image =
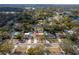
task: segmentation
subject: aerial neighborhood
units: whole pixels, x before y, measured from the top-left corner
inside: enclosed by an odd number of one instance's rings
[[[49,5],[34,5],[34,8],[33,6],[27,7],[0,7],[0,55],[78,55],[79,53],[79,9],[77,5],[73,7],[69,5],[69,6],[64,5],[66,6],[58,5],[60,6],[56,5],[57,6]]]

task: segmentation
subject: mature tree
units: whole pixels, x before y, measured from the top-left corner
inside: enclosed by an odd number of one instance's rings
[[[22,35],[20,34],[18,35],[16,35],[15,38],[21,40],[22,39]]]
[[[62,39],[63,43],[63,44],[60,45],[63,50],[64,50],[65,54],[73,54],[71,55],[76,54],[75,51],[74,47],[72,47],[76,44],[71,40],[67,39]]]
[[[12,48],[13,50],[13,46],[12,42],[11,42],[8,40],[6,40],[6,41],[0,44],[0,53],[4,54],[11,53]]]
[[[41,45],[33,48],[29,48],[27,54],[32,55],[44,55],[45,53],[48,54],[50,52],[46,49],[44,48],[46,47]]]

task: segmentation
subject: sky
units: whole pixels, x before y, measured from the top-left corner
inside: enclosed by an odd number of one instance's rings
[[[0,4],[79,4],[79,0],[0,0]]]

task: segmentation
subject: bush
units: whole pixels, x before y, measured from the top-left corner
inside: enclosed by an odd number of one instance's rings
[[[23,37],[20,35],[16,35],[15,39],[16,38],[17,39],[21,39]]]

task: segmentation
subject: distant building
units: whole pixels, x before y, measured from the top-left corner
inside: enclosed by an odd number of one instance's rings
[[[23,38],[26,39],[32,38],[33,34],[32,32],[27,32],[29,33],[24,33]]]
[[[71,34],[73,34],[75,32],[71,30],[64,30],[64,32]]]

